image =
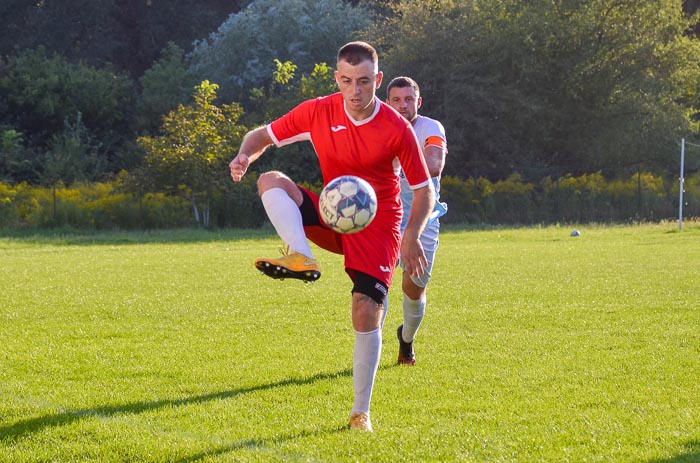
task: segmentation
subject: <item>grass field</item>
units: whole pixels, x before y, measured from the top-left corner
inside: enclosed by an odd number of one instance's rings
[[[316,251],[325,271],[316,285],[271,280],[254,272],[253,259],[276,253],[279,242],[273,235],[253,232],[198,232],[186,231],[0,238],[0,462],[224,462],[235,461],[404,462],[443,461],[472,462],[628,462],[667,463],[700,462],[700,223],[686,222],[681,233],[675,224],[608,227],[580,226],[581,237],[570,237],[567,227],[484,230],[447,230],[443,233],[425,321],[416,342],[417,367],[396,367],[396,327],[401,323],[399,287],[393,287],[372,407],[373,435],[344,430],[352,400],[352,334],[349,309],[349,283],[338,256]]]

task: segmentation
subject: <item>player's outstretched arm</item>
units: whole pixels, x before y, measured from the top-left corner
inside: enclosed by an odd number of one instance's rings
[[[422,275],[427,264],[426,258],[421,244],[419,238],[426,225],[435,202],[435,194],[432,183],[427,184],[429,185],[413,190],[414,196],[407,224],[402,237],[401,248],[401,258],[406,270],[410,275],[418,277]]]
[[[249,165],[261,156],[268,147],[274,143],[268,134],[266,126],[261,126],[247,133],[244,137],[240,147],[238,155],[229,164],[231,176],[234,182],[239,182],[247,170]]]

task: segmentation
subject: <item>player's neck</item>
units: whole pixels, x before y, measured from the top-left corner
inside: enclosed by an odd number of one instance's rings
[[[376,97],[373,97],[369,105],[362,109],[357,111],[351,111],[345,104],[347,114],[356,121],[362,121],[370,117],[374,112],[377,104]]]

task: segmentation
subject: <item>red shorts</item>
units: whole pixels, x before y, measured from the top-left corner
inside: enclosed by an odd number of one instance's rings
[[[319,195],[303,187],[299,186],[304,196],[304,200],[300,208],[307,238],[320,247],[331,252],[344,255],[344,263],[346,271],[353,280],[355,271],[362,272],[375,278],[384,284],[387,291],[392,281],[393,275],[398,259],[400,247],[400,215],[390,210],[378,210],[374,219],[366,229],[353,234],[340,234],[329,228],[320,218],[318,204]]]

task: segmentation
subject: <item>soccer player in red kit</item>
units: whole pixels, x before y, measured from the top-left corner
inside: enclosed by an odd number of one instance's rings
[[[377,216],[366,229],[354,234],[340,234],[330,229],[320,218],[318,210],[318,195],[296,184],[282,172],[270,171],[259,176],[258,189],[269,220],[291,252],[279,259],[259,259],[254,263],[260,271],[274,278],[295,278],[312,282],[320,277],[320,269],[312,254],[308,240],[329,251],[344,255],[345,269],[352,281],[352,323],[356,335],[353,356],[353,378],[354,400],[349,427],[371,432],[370,401],[381,352],[381,327],[386,308],[387,295],[400,252],[406,272],[419,276],[427,263],[419,238],[434,204],[434,189],[416,137],[408,121],[375,95],[384,75],[379,71],[376,50],[365,42],[352,42],[342,46],[338,53],[335,78],[341,92],[303,102],[281,118],[247,133],[236,156],[230,163],[231,176],[237,183],[252,163],[271,145],[279,147],[299,141],[310,141],[316,152],[325,184],[339,175],[356,175],[368,181],[377,193]],[[402,240],[400,229],[402,211],[399,195],[399,173],[402,169],[415,195]]]

